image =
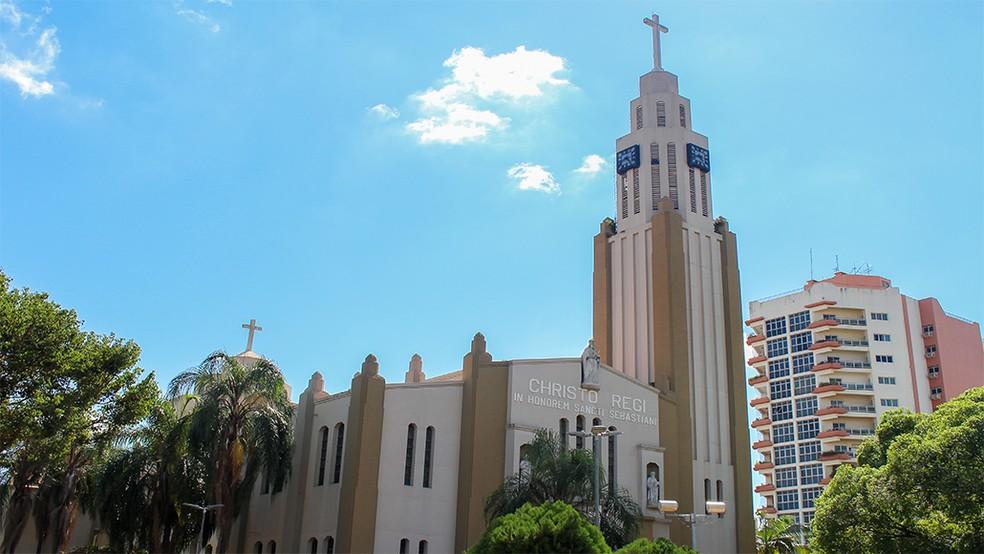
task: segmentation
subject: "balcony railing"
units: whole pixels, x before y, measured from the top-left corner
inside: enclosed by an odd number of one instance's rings
[[[867,347],[869,344],[867,340],[859,340],[845,339],[838,337],[834,337],[832,338],[826,338],[825,341],[829,340],[833,340],[840,343],[841,346]]]
[[[876,411],[874,406],[867,406],[847,405],[846,407],[850,412],[867,413],[875,413]]]
[[[835,316],[831,316],[823,316],[821,319],[825,321],[833,321],[840,325],[845,325],[866,326],[866,319],[857,319],[839,318]]]
[[[863,369],[870,369],[871,367],[870,362],[862,362],[842,361],[837,362],[844,368]]]
[[[875,434],[875,429],[855,428],[847,428],[846,430],[850,435],[861,436],[871,436]]]
[[[870,383],[836,383],[842,385],[848,390],[869,391],[873,391],[873,385]]]

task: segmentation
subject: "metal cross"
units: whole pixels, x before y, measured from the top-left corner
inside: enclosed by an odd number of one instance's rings
[[[249,332],[247,344],[246,351],[252,351],[252,347],[254,338],[255,331],[261,331],[264,329],[261,327],[256,325],[256,320],[252,318],[248,324],[242,324],[242,328],[249,329]]]
[[[643,23],[652,28],[653,38],[653,57],[654,69],[658,70],[662,70],[661,62],[660,33],[668,33],[668,28],[659,23],[659,16],[654,14],[649,18],[644,18]]]

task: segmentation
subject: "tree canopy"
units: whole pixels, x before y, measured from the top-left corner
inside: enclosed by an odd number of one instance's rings
[[[857,467],[841,466],[819,499],[812,526],[811,547],[819,552],[984,552],[984,446],[984,388],[979,386],[941,405],[932,414],[915,414],[905,411],[895,411],[884,414],[874,436],[859,447]]]
[[[611,550],[605,541],[599,529],[590,523],[571,506],[561,501],[553,501],[537,506],[527,503],[512,513],[494,519],[476,546],[467,551],[467,554],[515,553],[565,553],[610,554]]]

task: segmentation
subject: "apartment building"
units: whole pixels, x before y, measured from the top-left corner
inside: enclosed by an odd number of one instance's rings
[[[855,461],[856,447],[875,430],[879,417],[886,411],[901,408],[926,413],[969,388],[984,385],[984,355],[979,324],[944,312],[935,297],[919,300],[903,295],[886,277],[839,273],[826,280],[806,282],[804,289],[749,303],[748,344],[755,353],[747,362],[758,373],[747,381],[758,393],[749,403],[761,413],[750,426],[761,435],[751,446],[758,456],[753,468],[764,476],[765,482],[754,489],[767,500],[759,513],[768,517],[787,514],[806,526],[812,521],[816,499],[838,465]]]

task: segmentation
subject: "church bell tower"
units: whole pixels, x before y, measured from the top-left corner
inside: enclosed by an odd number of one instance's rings
[[[713,218],[709,139],[693,130],[690,100],[680,95],[677,76],[662,68],[660,38],[668,30],[655,15],[644,20],[653,35],[653,69],[639,78],[639,96],[628,104],[629,133],[616,140],[615,219],[606,218],[594,240],[593,334],[602,362],[633,378],[660,389],[659,441],[666,451],[664,499],[678,500],[681,513],[703,513],[705,499],[726,501],[727,515],[698,530],[698,548],[702,551],[754,552],[754,526],[742,339],[741,305],[735,236],[723,218]],[[679,544],[690,544],[690,533],[684,526],[671,526],[671,538]]]

